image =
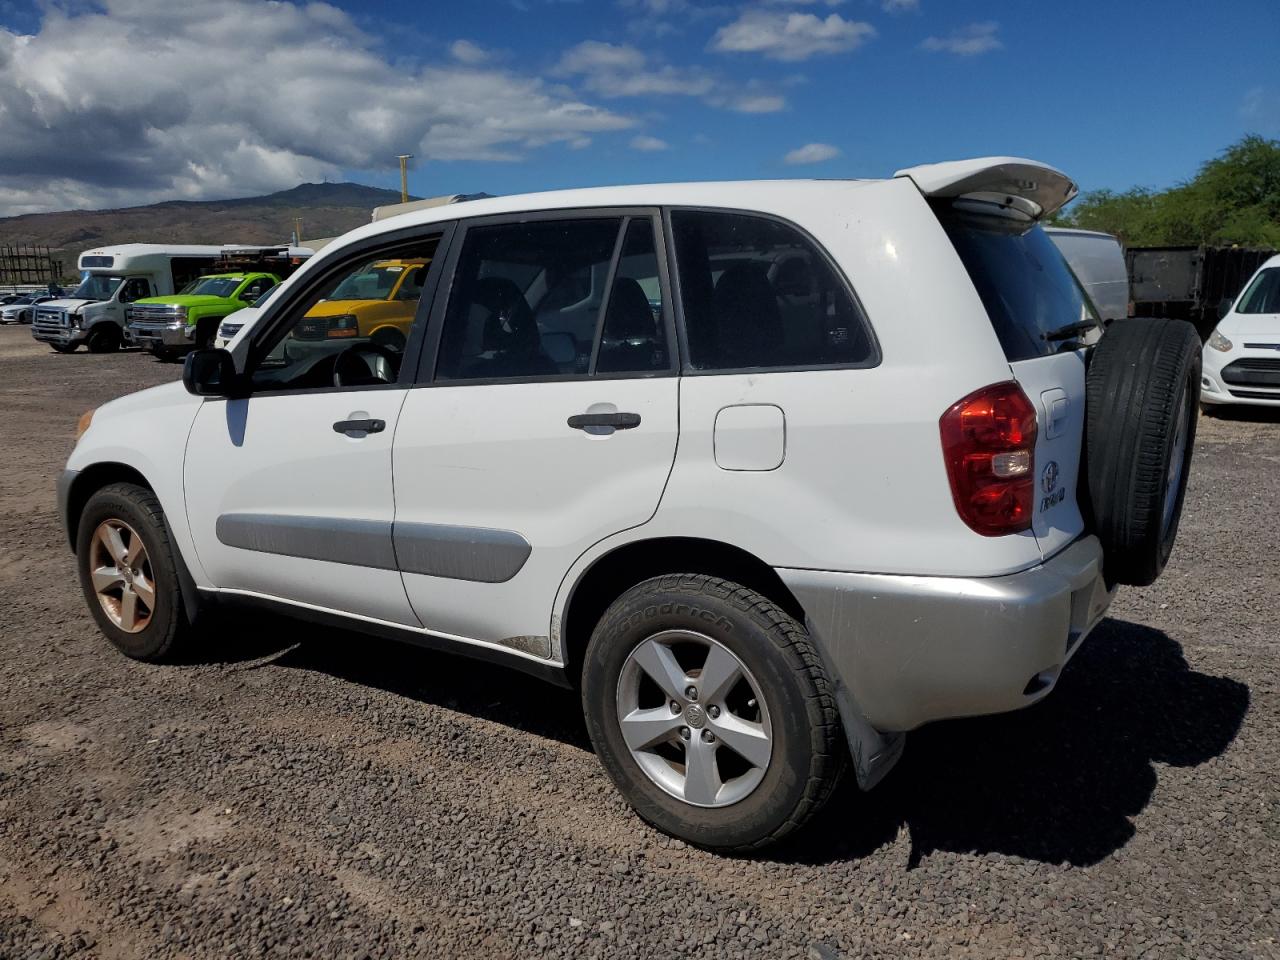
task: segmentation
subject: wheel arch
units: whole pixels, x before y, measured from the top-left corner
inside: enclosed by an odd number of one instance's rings
[[[91,464],[77,471],[71,481],[61,506],[63,523],[68,537],[70,549],[75,554],[81,516],[88,501],[98,490],[115,483],[133,483],[159,496],[157,489],[140,470],[126,463],[115,461],[99,461]],[[188,621],[194,623],[202,608],[200,595],[169,521],[166,512],[163,517],[172,547],[181,596]]]
[[[78,471],[70,484],[63,507],[63,520],[70,547],[74,553],[77,539],[80,517],[90,497],[97,491],[110,484],[120,482],[131,482],[155,492],[155,488],[138,469],[125,463],[111,461],[94,463]]]
[[[670,536],[635,540],[617,546],[593,560],[578,576],[567,596],[560,619],[559,639],[567,678],[576,685],[580,678],[586,648],[596,624],[610,604],[629,588],[654,576],[677,573],[703,574],[731,580],[757,591],[772,600],[803,624],[805,617],[803,607],[772,567],[747,550],[723,541],[703,538]]]

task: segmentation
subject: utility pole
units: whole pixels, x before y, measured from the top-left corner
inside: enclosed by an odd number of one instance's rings
[[[295,245],[300,245],[302,240],[302,229],[303,217],[295,217]]]
[[[413,158],[413,154],[397,155],[398,162],[399,161],[401,184],[401,203],[408,202],[407,181],[407,161]]]

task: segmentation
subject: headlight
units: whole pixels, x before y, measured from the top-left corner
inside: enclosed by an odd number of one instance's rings
[[[328,329],[326,333],[326,338],[340,338],[357,337],[359,333],[358,318],[354,315],[339,315],[330,318]]]
[[[93,419],[95,409],[90,409],[83,414],[78,420],[76,430],[76,440],[78,441],[89,428]]]
[[[179,306],[172,308],[174,316],[180,319],[184,320],[187,318],[188,310],[187,306]]]
[[[1207,342],[1207,346],[1224,353],[1231,351],[1233,347],[1233,343],[1223,335],[1215,328]]]

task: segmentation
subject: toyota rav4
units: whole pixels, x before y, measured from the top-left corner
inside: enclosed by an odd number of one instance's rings
[[[1196,426],[1201,350],[1188,324],[1120,319],[1107,328],[1040,224],[1077,192],[1068,176],[1032,160],[990,158],[909,168],[886,180],[674,184],[593,189],[483,200],[408,214],[347,233],[285,282],[229,347],[191,353],[178,382],[124,397],[85,415],[58,493],[88,607],[105,637],[128,656],[158,662],[210,633],[195,628],[247,601],[504,665],[579,690],[589,734],[607,773],[639,815],[667,832],[712,849],[749,850],[783,837],[819,809],[846,767],[870,790],[900,757],[905,733],[933,720],[1015,710],[1047,697],[1121,584],[1150,584],[1166,564],[1177,530]],[[403,346],[380,344],[361,325],[345,337],[311,337],[316,305],[344,292],[372,263],[427,264]]]

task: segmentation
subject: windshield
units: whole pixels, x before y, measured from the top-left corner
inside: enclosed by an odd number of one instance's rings
[[[389,297],[397,281],[406,268],[402,265],[371,263],[360,271],[347,277],[334,291],[328,299],[334,300],[382,300]]]
[[[75,291],[71,294],[71,298],[99,301],[110,300],[123,281],[123,277],[90,274],[84,278]]]
[[[1241,314],[1273,314],[1280,313],[1280,268],[1268,268],[1259,273],[1240,300],[1235,312]]]
[[[1075,325],[1098,324],[1096,312],[1064,258],[1041,227],[996,218],[959,215],[944,208],[938,214],[985,307],[993,327],[1010,362],[1048,355],[1063,349],[1078,349],[1079,338],[1064,335]]]
[[[196,280],[186,286],[179,294],[184,295],[200,295],[224,298],[230,297],[235,291],[242,281],[242,278],[211,277],[204,277]]]

